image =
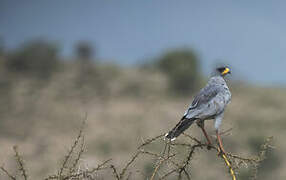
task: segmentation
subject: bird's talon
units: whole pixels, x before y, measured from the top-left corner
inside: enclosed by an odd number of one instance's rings
[[[224,152],[225,151],[220,148],[219,149],[218,156],[226,155],[226,153]]]
[[[207,149],[210,150],[211,150],[212,146],[212,143],[207,142],[209,143],[205,144],[207,145]]]

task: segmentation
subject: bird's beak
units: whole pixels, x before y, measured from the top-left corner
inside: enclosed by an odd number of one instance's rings
[[[231,74],[230,69],[229,68],[225,68],[225,69],[222,73],[222,75]]]

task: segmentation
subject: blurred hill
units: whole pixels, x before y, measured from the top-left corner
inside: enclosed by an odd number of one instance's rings
[[[1,55],[0,94],[0,140],[1,144],[0,157],[0,162],[10,169],[15,170],[12,148],[13,144],[19,146],[29,169],[32,179],[39,179],[57,171],[57,167],[75,137],[85,113],[88,115],[87,126],[85,130],[86,140],[86,152],[80,163],[84,166],[92,167],[111,157],[118,167],[126,162],[142,140],[166,132],[176,124],[192,99],[192,95],[206,83],[200,73],[199,60],[192,50],[175,50],[163,55],[153,64],[140,67],[122,67],[118,65],[102,63],[94,58],[86,43],[80,44],[77,58],[65,62],[57,54],[57,47],[49,43],[39,42],[34,42],[13,52],[7,52]],[[259,179],[283,179],[286,175],[284,170],[286,166],[284,134],[286,113],[286,89],[256,87],[239,82],[232,82],[230,77],[229,85],[233,95],[232,102],[227,109],[223,123],[223,131],[232,128],[231,135],[224,135],[223,139],[226,150],[242,154],[256,154],[265,137],[274,136],[276,143],[276,148],[267,154],[267,158],[260,168]],[[229,179],[222,164],[216,162],[213,155],[200,152],[196,157],[192,173],[193,179]],[[150,173],[151,161],[143,160],[138,164],[146,175]],[[203,140],[203,136],[198,127],[194,126],[186,131]],[[213,122],[209,120],[206,124],[208,132],[214,136]],[[248,179],[249,173],[246,168],[240,175],[240,179]],[[187,79],[177,85],[177,78]],[[179,58],[181,63],[174,63],[174,59]],[[191,85],[182,87],[186,81]],[[176,92],[177,87],[186,88],[183,92],[179,88]],[[187,67],[194,68],[190,73]],[[4,175],[0,174],[1,179],[6,179]]]

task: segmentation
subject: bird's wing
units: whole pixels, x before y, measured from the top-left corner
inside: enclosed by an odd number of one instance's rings
[[[188,116],[190,111],[194,112],[196,109],[200,109],[201,106],[206,104],[211,101],[211,100],[217,96],[220,91],[221,90],[219,85],[216,83],[212,81],[208,81],[210,82],[202,89],[199,92],[194,98],[194,99],[189,107],[186,111],[183,117],[184,118]]]
[[[207,84],[207,86],[200,90],[200,91],[195,97],[193,101],[190,106],[190,109],[193,109],[198,107],[209,102],[212,99],[220,92],[220,87],[216,84],[210,83],[212,84]]]

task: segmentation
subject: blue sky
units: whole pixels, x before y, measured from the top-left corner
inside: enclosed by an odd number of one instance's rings
[[[4,39],[6,47],[14,48],[26,41],[41,37],[55,41],[62,45],[62,51],[64,55],[71,55],[74,43],[80,40],[87,40],[93,43],[97,48],[98,55],[101,59],[117,61],[123,64],[132,64],[153,58],[170,48],[189,47],[196,49],[201,58],[203,71],[207,74],[217,62],[223,62],[231,65],[235,76],[254,83],[270,85],[286,85],[286,20],[286,1],[254,0],[250,1],[244,0],[236,1],[232,0],[214,1],[168,0],[61,0],[28,0],[24,1],[12,0],[0,0],[0,36]]]

